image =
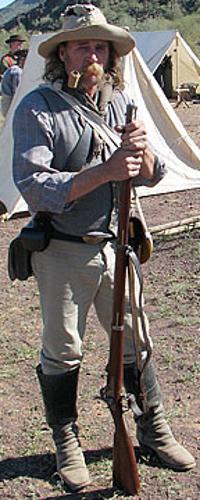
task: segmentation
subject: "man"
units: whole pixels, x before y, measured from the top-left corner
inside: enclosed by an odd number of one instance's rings
[[[23,99],[15,113],[14,122],[14,158],[13,169],[15,182],[27,202],[32,213],[41,212],[48,214],[53,228],[50,243],[44,251],[32,253],[32,267],[39,286],[43,326],[41,361],[37,371],[44,401],[47,421],[52,428],[56,449],[57,469],[67,486],[76,492],[89,483],[89,477],[84,458],[77,436],[77,428],[75,424],[77,417],[77,391],[79,370],[82,358],[82,345],[89,308],[93,302],[102,325],[110,335],[113,295],[113,280],[115,261],[115,241],[112,230],[116,219],[115,202],[116,183],[130,178],[134,185],[144,184],[151,187],[164,176],[165,167],[150,150],[144,124],[135,120],[125,126],[126,105],[130,100],[124,91],[120,68],[120,57],[130,52],[134,46],[134,40],[127,30],[108,24],[101,11],[86,1],[83,5],[72,5],[65,10],[63,29],[40,44],[38,51],[46,60],[45,78],[48,83],[33,91]],[[174,439],[165,419],[159,387],[152,364],[148,364],[143,377],[146,390],[147,407],[145,413],[136,418],[138,443],[156,453],[162,463],[176,470],[187,470],[195,466],[194,458]],[[124,381],[127,392],[137,394],[135,354],[133,347],[131,316],[127,305],[125,324],[124,355]]]
[[[3,116],[6,117],[8,111],[16,91],[21,81],[23,70],[27,55],[28,51],[27,49],[22,49],[17,51],[16,51],[15,55],[16,59],[16,64],[10,67],[4,72],[1,85],[1,92],[2,96],[1,101],[1,108]]]
[[[17,63],[16,56],[16,52],[21,49],[21,47],[24,41],[26,41],[19,35],[16,34],[12,35],[7,39],[5,43],[9,45],[9,52],[3,55],[1,59],[0,66],[0,72],[1,78],[6,69]]]

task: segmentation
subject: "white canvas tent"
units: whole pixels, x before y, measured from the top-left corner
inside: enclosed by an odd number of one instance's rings
[[[155,153],[165,160],[168,168],[168,173],[158,185],[151,189],[142,187],[138,189],[139,196],[145,196],[196,188],[200,188],[200,150],[190,138],[149,69],[144,62],[136,48],[132,53],[124,59],[124,73],[127,90],[138,105],[138,117],[144,121],[147,126],[149,141]],[[12,120],[15,109],[18,103],[25,94],[37,86],[41,81],[44,68],[44,61],[37,53],[37,48],[40,42],[49,35],[34,35],[31,39],[30,48],[24,69],[22,82],[15,96],[5,122],[0,138],[0,199],[6,207],[9,215],[27,211],[27,206],[15,186],[12,177],[12,151],[13,147],[12,128]]]
[[[175,93],[176,89],[183,84],[193,83],[197,85],[196,91],[200,93],[200,61],[187,43],[178,31],[174,30],[168,30],[164,31],[144,32],[133,32],[133,35],[136,41],[137,48],[142,56],[148,67],[161,84],[161,76],[164,81],[162,87],[166,86],[166,95],[171,98]],[[171,86],[171,96],[169,87]],[[169,78],[171,81],[171,85],[170,85]]]

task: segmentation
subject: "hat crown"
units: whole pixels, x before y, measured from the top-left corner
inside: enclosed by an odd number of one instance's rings
[[[106,19],[102,12],[98,8],[91,4],[76,4],[67,7],[63,15],[64,18],[63,23],[63,30],[70,30],[77,29],[83,27],[98,25],[107,24]]]
[[[135,45],[134,39],[127,30],[117,26],[108,23],[102,11],[90,2],[86,0],[82,3],[73,3],[77,0],[69,0],[70,4],[62,15],[63,19],[62,29],[55,34],[44,41],[38,46],[38,51],[41,56],[47,59],[57,50],[59,45],[71,41],[93,39],[110,41],[119,57],[123,56],[132,50]]]

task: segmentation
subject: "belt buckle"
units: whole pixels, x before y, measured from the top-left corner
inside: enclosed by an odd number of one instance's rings
[[[82,238],[84,242],[84,243],[91,244],[99,244],[104,241],[104,237],[103,237],[99,235],[85,235],[87,236],[83,236]]]

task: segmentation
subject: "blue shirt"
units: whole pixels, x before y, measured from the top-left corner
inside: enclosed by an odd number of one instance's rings
[[[23,70],[17,65],[13,65],[4,72],[1,84],[1,91],[2,95],[6,95],[11,96],[13,97],[19,84],[20,84]]]
[[[73,165],[66,164],[68,159],[84,130],[84,125],[75,109],[58,96],[52,96],[52,104],[50,105],[44,94],[40,94],[40,87],[24,97],[16,110],[13,123],[14,139],[14,149],[13,170],[14,180],[18,188],[28,204],[30,212],[47,211],[53,213],[52,222],[57,230],[70,234],[82,235],[97,231],[105,233],[109,227],[113,210],[113,183],[104,184],[70,204],[66,204],[66,200],[73,181],[74,174]],[[118,91],[116,97],[108,107],[107,115],[105,119],[113,130],[116,125],[124,123],[126,110],[126,106],[130,101],[129,97],[123,92]],[[143,184],[151,186],[157,183],[163,176],[165,172],[165,165],[157,160],[156,162],[154,178],[149,182],[140,176],[134,180],[134,184],[139,185]],[[107,145],[103,144],[102,152],[99,157],[93,159],[86,167],[101,164],[104,158],[110,156],[117,147],[113,145],[112,152]]]

